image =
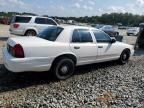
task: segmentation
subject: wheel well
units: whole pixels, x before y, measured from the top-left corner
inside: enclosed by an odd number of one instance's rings
[[[124,49],[124,51],[128,51],[131,55],[131,52],[129,48],[125,48],[127,49]]]
[[[65,55],[61,55],[55,58],[52,64],[52,66],[58,61],[62,58],[68,58],[72,60],[74,60],[72,61],[76,64],[77,63],[77,59],[76,56],[75,56],[71,54],[63,54]]]
[[[37,32],[33,29],[30,29],[26,30],[24,35],[27,35],[25,34],[29,31],[34,31],[37,35]]]

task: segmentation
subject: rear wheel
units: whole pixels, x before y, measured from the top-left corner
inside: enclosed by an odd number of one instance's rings
[[[121,64],[125,64],[129,61],[130,55],[130,51],[128,50],[124,50],[121,54],[120,58],[119,59],[119,63]]]
[[[54,74],[56,78],[60,80],[64,80],[72,76],[74,72],[75,68],[75,64],[74,64],[73,60],[72,60],[68,58],[60,58],[59,60],[54,63],[53,69],[52,69]]]
[[[33,30],[28,30],[25,34],[25,36],[36,36],[36,32]]]

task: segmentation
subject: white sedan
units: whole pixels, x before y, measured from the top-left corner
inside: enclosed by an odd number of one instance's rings
[[[46,29],[42,32],[36,37],[19,37],[9,38],[7,42],[7,48],[3,48],[3,54],[4,64],[6,68],[10,71],[15,72],[27,72],[31,71],[36,72],[49,71],[53,73],[58,79],[66,79],[70,77],[74,72],[76,66],[78,66],[82,65],[103,62],[113,60],[117,60],[122,64],[123,64],[127,63],[131,55],[133,55],[134,51],[133,46],[119,42],[117,42],[114,38],[110,38],[110,36],[102,31],[94,28],[89,27],[75,26],[60,26],[56,27],[54,26]]]

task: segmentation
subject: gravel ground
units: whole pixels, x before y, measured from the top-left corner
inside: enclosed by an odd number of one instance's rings
[[[129,63],[125,65],[120,65],[116,62],[110,62],[98,64],[89,65],[77,68],[75,75],[68,79],[64,81],[58,81],[54,80],[48,72],[42,73],[26,73],[16,74],[6,71],[2,64],[1,66],[0,79],[0,107],[18,107],[31,108],[38,107],[45,108],[49,107],[54,108],[67,108],[71,107],[90,108],[94,107],[99,108],[143,108],[144,100],[144,56],[135,56],[131,58]]]
[[[6,70],[3,65],[2,58],[1,48],[5,41],[4,40],[6,39],[0,38],[0,96],[0,107],[9,108],[50,108],[48,107],[55,108],[68,108],[72,107],[72,108],[76,107],[81,108],[144,108],[144,54],[144,50],[140,50],[136,51],[135,56],[131,57],[130,62],[125,65],[120,65],[116,62],[109,62],[78,67],[76,70],[75,75],[68,79],[64,81],[58,81],[53,78],[48,72],[40,73],[22,73],[18,74],[12,73]],[[131,36],[131,37],[125,36],[124,39],[129,43],[134,44],[136,37]],[[1,38],[1,31],[0,36]]]

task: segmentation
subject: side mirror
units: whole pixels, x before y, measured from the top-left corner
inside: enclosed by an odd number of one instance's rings
[[[111,43],[115,43],[116,41],[115,37],[111,37]]]

